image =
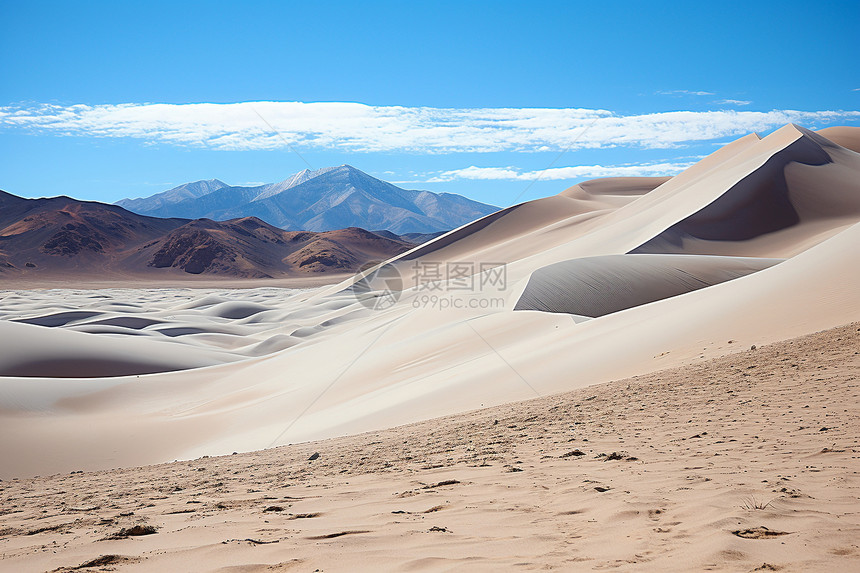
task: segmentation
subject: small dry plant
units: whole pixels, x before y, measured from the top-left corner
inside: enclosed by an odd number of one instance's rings
[[[769,507],[773,507],[773,500],[769,501],[765,503],[756,499],[753,495],[747,498],[744,498],[742,503],[741,508],[748,510],[763,510]]]

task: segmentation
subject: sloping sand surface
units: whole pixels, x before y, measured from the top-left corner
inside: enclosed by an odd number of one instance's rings
[[[860,324],[856,324],[687,366],[556,395],[372,433],[224,457],[209,457],[164,465],[0,482],[0,569],[19,572],[69,571],[89,562],[122,571],[253,572],[280,571],[457,571],[544,570],[849,572],[858,569],[860,526],[856,493],[860,485],[860,357]],[[564,376],[575,383],[573,370]]]
[[[726,146],[674,178],[588,181],[557,196],[515,206],[465,226],[392,260],[402,279],[396,304],[375,307],[352,290],[352,280],[314,289],[259,288],[250,290],[122,289],[5,292],[0,304],[0,327],[20,341],[0,355],[7,376],[0,378],[0,477],[133,465],[258,449],[373,430],[559,392],[670,367],[687,366],[747,348],[860,320],[860,154],[791,124],[762,139],[752,134]],[[554,299],[544,309],[584,298],[575,294],[592,278],[595,291],[585,305],[568,307],[571,314],[513,309],[550,269],[593,264],[588,273],[550,273]],[[690,257],[673,271],[666,266],[667,257]],[[462,277],[445,275],[462,265],[471,270]],[[493,281],[484,263],[505,278]],[[645,244],[655,253],[633,255]]]

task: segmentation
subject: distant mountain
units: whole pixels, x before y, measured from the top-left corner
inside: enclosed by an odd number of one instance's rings
[[[114,203],[128,210],[142,214],[147,214],[165,206],[175,204],[185,200],[198,198],[228,186],[227,184],[215,179],[200,181],[185,184],[164,192],[146,198],[134,199],[124,199]]]
[[[415,244],[396,238],[384,237],[357,227],[318,233],[284,231],[253,217],[218,222],[207,219],[160,218],[138,215],[118,206],[59,197],[43,199],[25,199],[0,191],[0,282],[5,279],[147,277],[153,278],[197,274],[255,278],[298,276],[310,273],[343,273],[356,271],[365,261],[386,259],[412,248]]]
[[[399,235],[409,233],[424,234],[450,230],[498,210],[493,206],[477,202],[455,194],[407,190],[373,177],[347,164],[313,171],[304,170],[281,182],[253,187],[228,186],[216,180],[191,183],[142,199],[125,199],[116,203],[141,215],[164,217],[205,218],[220,220],[254,216],[278,227],[291,230],[325,231],[350,227],[387,230]]]

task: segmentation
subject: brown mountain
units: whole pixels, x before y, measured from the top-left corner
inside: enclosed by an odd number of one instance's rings
[[[114,277],[212,275],[227,277],[268,278],[314,274],[352,272],[369,260],[386,259],[411,248],[413,244],[398,238],[385,237],[357,228],[320,232],[288,232],[251,217],[218,222],[207,219],[166,219],[139,215],[114,205],[76,200],[68,197],[25,199],[0,191],[0,279],[25,278],[51,278],[74,274],[109,278]]]

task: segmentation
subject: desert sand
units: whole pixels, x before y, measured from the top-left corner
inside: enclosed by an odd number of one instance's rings
[[[635,570],[646,571],[856,571],[860,558],[860,513],[856,504],[860,480],[860,324],[855,324],[682,367],[551,396],[365,434],[248,453],[143,467],[0,482],[0,569],[5,571],[136,570],[252,572],[275,571]]]
[[[354,278],[319,288],[208,289],[6,290],[0,303],[0,326],[6,347],[0,357],[0,432],[14,438],[0,441],[0,477],[153,463],[258,449],[385,428],[692,363],[732,351],[727,339],[745,345],[770,343],[860,320],[860,267],[856,245],[860,239],[860,154],[793,124],[760,139],[755,133],[729,144],[673,178],[609,179],[583,183],[554,196],[501,210],[390,260],[401,277],[396,305],[374,310],[353,291]],[[417,274],[454,263],[472,270],[470,289],[451,279],[429,284]],[[504,283],[484,281],[492,272],[481,265],[504,269]],[[839,128],[842,140],[859,128]]]
[[[614,178],[581,183],[557,195],[503,209],[390,259],[382,269],[389,280],[342,281],[322,286],[266,282],[244,290],[211,284],[201,289],[120,283],[36,290],[9,284],[0,299],[0,472],[9,506],[57,492],[44,516],[55,516],[57,546],[71,540],[65,504],[78,509],[111,507],[111,514],[80,514],[80,534],[53,560],[37,558],[26,515],[10,514],[2,562],[39,569],[76,566],[105,553],[146,558],[116,566],[154,568],[181,558],[189,570],[302,559],[297,566],[343,570],[378,567],[386,556],[394,569],[557,565],[564,569],[609,567],[750,570],[756,567],[856,570],[856,483],[856,324],[860,319],[860,167],[856,128],[832,128],[818,133],[790,124],[763,138],[753,133],[722,148],[673,178]],[[160,534],[86,547],[143,515],[161,527]],[[742,498],[779,496],[795,489],[815,501],[790,496],[760,510],[741,510]],[[176,465],[29,481],[31,477],[172,462]],[[72,502],[72,483],[80,492],[98,483],[114,489]],[[192,513],[168,513],[184,508],[198,487],[203,504]],[[758,540],[741,539],[730,531],[761,526]],[[438,505],[455,508],[436,524],[436,513],[415,514]],[[290,446],[244,457],[199,458]],[[567,445],[587,455],[561,458]],[[264,520],[291,522],[268,532]],[[137,554],[112,548],[133,542]],[[461,483],[421,489],[453,478]],[[782,341],[822,332],[799,343]]]

